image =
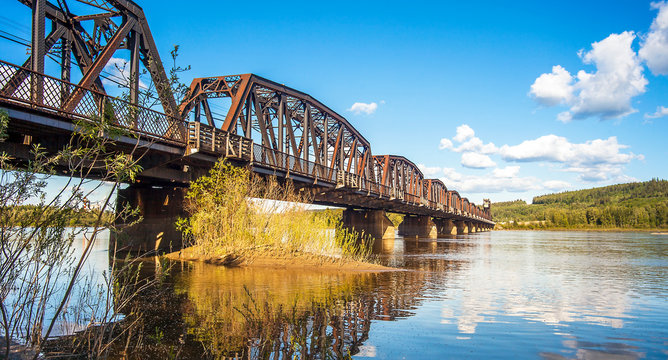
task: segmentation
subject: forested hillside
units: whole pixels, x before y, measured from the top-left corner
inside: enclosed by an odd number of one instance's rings
[[[583,190],[565,192],[534,197],[531,205],[521,200],[506,202],[493,203],[491,208],[494,220],[501,223],[503,227],[548,228],[668,228],[668,181],[664,180],[654,179],[646,182],[630,183]]]

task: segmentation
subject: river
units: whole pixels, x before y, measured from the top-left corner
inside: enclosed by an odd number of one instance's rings
[[[524,358],[565,359],[665,359],[668,355],[668,236],[645,233],[518,231],[480,233],[441,239],[398,239],[378,242],[375,248],[380,262],[407,271],[376,273],[356,273],[250,268],[228,268],[198,263],[175,263],[169,271],[160,298],[151,300],[145,316],[150,320],[149,336],[171,349],[178,349],[179,358],[235,356],[246,358],[340,358],[349,355],[358,359]],[[148,266],[147,271],[164,270],[165,263],[156,262],[156,267]]]

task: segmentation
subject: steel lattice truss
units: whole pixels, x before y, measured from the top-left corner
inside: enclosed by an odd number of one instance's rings
[[[389,155],[373,156],[369,142],[342,116],[307,94],[252,74],[199,78],[192,82],[189,94],[178,108],[142,8],[128,0],[78,0],[91,13],[74,15],[65,0],[18,0],[32,9],[32,34],[30,54],[22,66],[2,62],[0,69],[0,98],[12,103],[65,117],[94,120],[102,116],[111,118],[119,125],[133,130],[144,136],[185,147],[185,156],[201,152],[218,157],[222,156],[261,165],[271,173],[279,172],[287,177],[295,174],[315,184],[322,181],[328,184],[332,195],[324,195],[333,203],[350,205],[368,203],[379,208],[389,207],[409,214],[419,208],[418,213],[448,216],[454,214],[490,220],[488,200],[482,209],[446,187],[440,180],[426,179],[417,166],[403,156]],[[118,50],[129,50],[128,99],[113,98],[106,94],[100,75]],[[164,115],[140,104],[140,65],[147,70],[156,89]],[[210,102],[214,98],[228,98],[231,104],[223,119],[215,119]],[[45,75],[45,57],[55,58],[60,67],[59,78]],[[82,72],[78,83],[71,82],[73,65]]]
[[[449,191],[448,192],[448,203],[449,207],[460,211],[462,210],[462,206],[461,197],[457,191],[451,190]]]
[[[448,192],[447,188],[443,182],[437,179],[425,179],[423,182],[423,194],[426,199],[431,203],[444,206],[443,211],[447,206]]]
[[[402,156],[388,155],[382,155],[374,157],[375,180],[380,184],[394,190],[395,197],[414,202],[418,199],[422,198],[423,184],[424,177],[422,173],[414,163]],[[409,200],[404,198],[409,196]]]
[[[219,97],[230,97],[231,106],[219,130],[254,139],[265,148],[267,159],[271,164],[279,166],[286,161],[304,160],[303,166],[312,165],[307,172],[324,179],[335,180],[335,172],[355,175],[360,179],[373,178],[370,144],[347,120],[309,95],[252,74],[237,75],[195,79],[190,87],[190,95],[181,106],[181,116],[185,118],[192,110],[196,121],[201,121],[203,117],[211,127],[214,123],[208,99]]]
[[[85,89],[91,89],[104,94],[104,87],[99,75],[116,51],[123,49],[130,50],[130,70],[129,74],[130,100],[134,105],[138,103],[139,89],[140,62],[147,69],[155,86],[165,114],[169,117],[177,116],[177,107],[165,72],[147,22],[142,9],[133,2],[126,0],[77,0],[102,12],[77,16],[71,12],[65,0],[58,0],[55,4],[45,0],[18,0],[22,3],[31,8],[33,17],[32,26],[31,54],[22,66],[38,73],[44,73],[46,53],[60,52],[61,80],[70,83],[73,54],[82,76],[77,86],[66,98],[61,107],[66,112],[72,112],[84,96]],[[12,94],[27,77],[29,73],[19,71],[0,91],[4,94]],[[34,102],[40,103],[43,95],[42,84],[35,84],[31,87]],[[47,20],[51,23],[50,31],[46,34]],[[93,29],[91,34],[86,28]]]
[[[433,209],[450,213],[483,215],[483,211],[454,191],[449,191],[442,181],[435,179],[424,179],[424,175],[414,163],[402,156],[390,155],[373,156],[368,141],[345,119],[309,95],[253,74],[242,74],[195,79],[191,84],[189,94],[179,108],[182,119],[192,118],[198,125],[197,143],[211,144],[211,151],[216,152],[216,139],[231,134],[254,140],[255,148],[251,156],[253,160],[279,170],[293,171],[312,178],[335,182],[341,187],[372,193],[381,198],[394,199],[416,206],[427,206]],[[223,119],[215,118],[210,100],[215,98],[229,98],[231,105]],[[205,125],[211,130],[202,131]],[[216,136],[218,130],[223,133]]]

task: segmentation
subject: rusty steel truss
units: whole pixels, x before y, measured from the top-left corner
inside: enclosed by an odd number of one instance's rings
[[[190,120],[189,151],[203,151],[221,155],[236,147],[228,141],[233,135],[250,142],[244,145],[239,144],[238,159],[251,161],[256,167],[269,169],[271,174],[283,176],[296,175],[315,184],[329,183],[335,186],[335,191],[323,193],[317,199],[326,203],[363,207],[367,206],[411,213],[418,207],[422,213],[472,217],[490,220],[489,212],[484,212],[454,191],[449,191],[439,179],[426,179],[417,166],[405,157],[394,155],[372,155],[369,142],[344,118],[307,94],[252,74],[241,74],[193,79],[188,95],[180,107],[181,118]],[[223,117],[217,118],[212,110],[211,99],[228,97],[230,105]]]
[[[262,148],[262,161],[279,168],[283,167],[304,173],[323,180],[336,181],[337,177],[344,174],[352,177],[355,181],[373,178],[373,167],[369,142],[344,118],[309,95],[253,74],[236,75],[194,79],[189,94],[180,108],[182,118],[186,118],[190,112],[194,113],[194,122],[201,122],[204,118],[209,126],[215,126],[209,102],[211,98],[227,97],[231,99],[231,106],[218,130],[254,139]]]
[[[437,179],[425,179],[418,166],[401,155],[372,155],[370,143],[343,117],[310,95],[253,74],[234,75],[198,78],[193,81],[183,102],[178,107],[142,8],[128,0],[80,0],[92,13],[74,15],[65,0],[18,0],[32,10],[32,33],[29,56],[21,66],[0,61],[0,104],[68,121],[81,120],[95,121],[104,116],[144,137],[178,148],[182,155],[160,163],[180,166],[176,173],[182,173],[191,166],[207,167],[205,159],[230,158],[250,165],[254,171],[293,179],[314,191],[316,201],[323,203],[395,211],[403,213],[492,223],[488,200],[480,208]],[[118,50],[129,50],[128,97],[121,99],[108,96],[100,74]],[[148,71],[164,113],[140,104],[140,65]],[[223,116],[212,111],[211,100],[224,98],[231,104]],[[45,76],[45,58],[53,58],[60,68],[58,76]],[[73,82],[72,66],[77,66],[81,73]]]
[[[402,156],[390,155],[376,155],[374,158],[375,181],[387,188],[392,190],[392,197],[411,202],[419,203],[423,195],[423,183],[424,177],[422,173],[415,164]]]
[[[18,0],[32,9],[32,30],[30,54],[22,66],[40,74],[45,73],[45,58],[56,50],[59,54],[60,79],[67,83],[71,83],[72,69],[72,55],[81,73],[81,78],[71,93],[63,92],[64,97],[61,106],[64,112],[72,112],[83,98],[87,88],[102,93],[106,92],[99,76],[117,50],[125,49],[130,51],[130,67],[128,77],[130,103],[138,104],[139,93],[140,63],[144,65],[151,77],[164,112],[169,117],[176,117],[177,107],[170,87],[170,83],[164,69],[145,16],[143,10],[132,1],[124,0],[77,0],[99,11],[90,14],[78,15],[71,13],[66,1],[58,0],[55,4],[45,0]],[[11,96],[29,75],[26,71],[19,71],[0,89],[0,93]],[[31,95],[33,103],[42,103],[44,84],[37,79],[31,87]]]

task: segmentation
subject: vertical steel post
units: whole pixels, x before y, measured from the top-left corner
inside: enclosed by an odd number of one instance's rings
[[[130,102],[134,105],[138,105],[139,97],[139,67],[140,59],[139,61],[140,48],[139,33],[135,30],[131,30],[129,37],[130,61]]]
[[[40,74],[44,74],[45,40],[45,20],[46,0],[34,0],[32,3],[32,29],[31,52],[31,70]],[[32,74],[31,83],[31,101],[36,104],[41,105],[43,102],[43,78],[39,75]]]
[[[61,104],[65,103],[67,98],[69,95],[69,84],[68,84],[71,80],[71,42],[68,36],[63,36],[61,39],[61,78],[65,83],[61,83],[61,94],[60,98]]]
[[[137,106],[129,113],[131,114],[130,125],[131,128],[138,128],[138,123],[139,111],[138,107],[139,103],[139,62],[140,44],[139,35],[135,29],[130,32],[128,46],[130,50],[130,77],[129,81],[130,93],[130,101],[132,105]]]
[[[304,160],[308,160],[309,145],[309,140],[308,136],[310,125],[311,127],[310,120],[310,108],[307,102],[305,106],[305,107],[303,123],[303,130],[302,135],[304,148],[303,151],[303,158]]]
[[[251,138],[252,132],[251,134],[252,129],[252,125],[251,106],[251,98],[249,95],[246,99],[246,129],[244,129],[245,133],[245,137],[250,138]]]

